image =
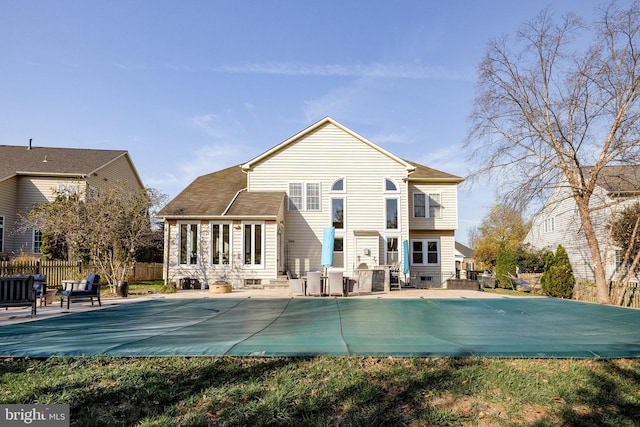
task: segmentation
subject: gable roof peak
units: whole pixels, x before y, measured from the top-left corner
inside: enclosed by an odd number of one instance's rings
[[[415,171],[415,166],[391,153],[350,129],[328,116],[322,119],[309,126],[291,137],[242,165],[242,169],[246,171],[250,170],[254,165],[273,155],[291,144],[321,128],[329,124],[338,128],[390,158],[402,165],[410,172]]]

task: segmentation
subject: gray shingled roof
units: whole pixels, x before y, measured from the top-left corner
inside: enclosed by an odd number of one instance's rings
[[[462,182],[464,179],[457,176],[434,169],[411,161],[405,160],[408,163],[416,167],[415,171],[409,175],[409,180],[445,180],[449,181]]]
[[[640,166],[607,166],[601,170],[598,179],[597,184],[613,195],[619,195],[636,194],[640,192]],[[592,167],[586,167],[587,175],[591,172]]]
[[[39,147],[16,146],[0,145],[0,180],[19,174],[68,175],[86,176],[127,153],[126,151],[118,150],[81,149],[67,148]]]
[[[286,195],[282,192],[246,192],[247,174],[237,165],[209,174],[198,177],[159,212],[158,216],[162,217],[177,216],[220,216],[224,214],[232,216],[276,216]]]

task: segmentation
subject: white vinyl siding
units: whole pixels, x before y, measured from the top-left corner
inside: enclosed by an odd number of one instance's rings
[[[457,184],[445,184],[409,183],[409,189],[411,196],[409,199],[410,203],[410,228],[413,230],[455,230],[458,226],[457,195]]]
[[[144,188],[137,175],[136,176],[134,165],[129,161],[129,157],[124,155],[97,170],[85,179],[90,187],[97,188],[118,181],[125,182],[133,188]]]
[[[290,183],[319,182],[321,189],[330,189],[321,193],[321,211],[289,210],[285,211],[286,241],[288,248],[288,265],[290,270],[299,273],[321,269],[320,262],[322,235],[323,228],[329,226],[332,220],[331,201],[338,191],[344,191],[346,216],[344,226],[349,232],[344,235],[345,268],[350,270],[359,264],[355,252],[354,230],[376,230],[383,236],[386,222],[385,195],[399,199],[398,222],[400,226],[408,223],[407,185],[403,180],[407,175],[406,167],[352,135],[333,125],[329,124],[309,134],[261,162],[254,165],[248,175],[248,191],[284,191],[288,193]],[[397,192],[386,193],[384,181],[387,177],[397,185]],[[331,190],[337,180],[342,180],[343,190]],[[398,233],[402,239],[408,239],[408,230],[399,229]]]
[[[0,253],[9,253],[17,250],[16,245],[12,244],[15,240],[10,237],[14,231],[18,210],[16,206],[17,196],[17,177],[13,177],[0,182],[0,218],[1,216],[3,221],[2,230],[3,234],[2,239],[2,244],[0,248]]]

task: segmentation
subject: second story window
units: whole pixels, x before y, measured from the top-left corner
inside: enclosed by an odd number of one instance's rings
[[[288,206],[289,210],[296,210],[317,211],[321,211],[321,188],[320,183],[314,182],[290,182],[289,185],[288,199],[289,201]]]
[[[437,193],[428,194],[424,193],[413,193],[413,216],[416,218],[441,218],[441,203],[440,205],[441,195]]]

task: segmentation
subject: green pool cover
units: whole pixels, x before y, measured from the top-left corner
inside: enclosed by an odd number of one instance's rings
[[[329,355],[422,356],[551,357],[589,358],[600,357],[640,357],[640,310],[544,298],[494,299],[368,299],[317,298],[272,299],[161,299],[119,305],[115,307],[0,327],[0,357],[23,356],[35,357],[91,355],[138,356],[300,356]]]

